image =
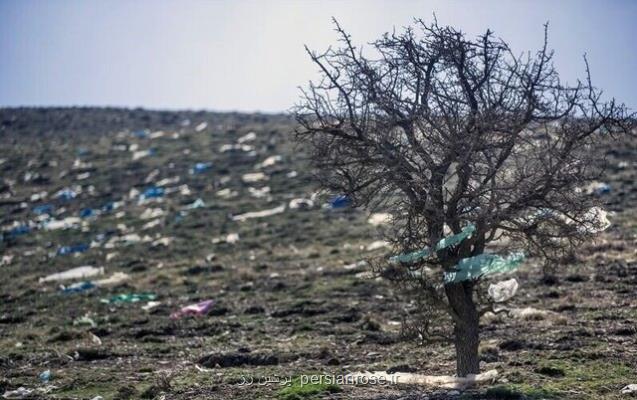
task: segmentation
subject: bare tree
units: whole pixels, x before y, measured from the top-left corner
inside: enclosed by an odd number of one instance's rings
[[[600,156],[596,152],[598,142],[607,136],[633,129],[634,118],[621,103],[601,101],[601,92],[592,87],[586,59],[586,79],[569,86],[561,82],[552,64],[553,53],[547,49],[546,30],[543,48],[535,54],[514,55],[505,41],[495,38],[491,30],[474,39],[451,27],[415,20],[413,26],[399,33],[388,33],[370,44],[372,56],[366,55],[352,43],[351,38],[334,20],[341,44],[320,54],[305,48],[321,73],[321,80],[302,90],[302,100],[294,111],[300,125],[296,136],[311,149],[311,158],[324,188],[349,195],[356,206],[388,210],[392,216],[392,231],[387,235],[397,253],[428,248],[433,250],[430,256],[389,266],[387,276],[408,286],[432,318],[442,311],[452,323],[459,377],[479,372],[479,319],[492,303],[482,297],[480,274],[458,281],[443,278],[457,269],[460,261],[480,255],[495,242],[546,259],[556,258],[600,230],[603,222],[594,200],[581,189],[599,175]],[[436,248],[436,244],[448,234],[460,234],[470,223],[475,229],[470,236],[455,245]],[[440,330],[422,321],[423,333],[434,334]]]

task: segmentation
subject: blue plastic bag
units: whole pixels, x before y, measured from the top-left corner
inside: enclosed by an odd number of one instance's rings
[[[89,208],[85,208],[80,211],[79,216],[82,218],[87,218],[95,215],[95,213],[93,209]]]
[[[204,163],[200,162],[195,164],[193,168],[190,170],[191,174],[198,174],[203,173],[210,169],[212,165],[211,163]]]
[[[76,244],[78,245],[66,246],[60,247],[57,252],[58,255],[67,255],[77,253],[82,253],[88,250],[90,246],[86,244]]]
[[[49,215],[53,213],[54,209],[53,205],[51,204],[44,204],[36,206],[32,209],[35,214],[40,215],[49,214]]]
[[[350,198],[346,195],[340,195],[333,198],[329,201],[329,205],[331,209],[338,209],[345,208],[350,206],[352,202]]]

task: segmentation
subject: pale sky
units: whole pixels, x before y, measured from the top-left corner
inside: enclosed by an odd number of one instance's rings
[[[595,85],[637,110],[637,1],[385,1],[363,0],[283,1],[279,0],[235,1],[141,0],[65,1],[0,0],[0,106],[120,106],[159,109],[194,109],[278,112],[286,110],[298,100],[298,86],[319,75],[304,52],[303,44],[322,51],[337,40],[330,20],[333,15],[352,36],[355,43],[364,44],[380,36],[383,32],[408,25],[415,16],[429,20],[435,11],[440,25],[452,25],[474,36],[491,28],[517,51],[536,50],[541,45],[544,21],[550,21],[550,46],[556,50],[555,63],[563,78],[572,81],[584,73],[582,54],[587,51]]]

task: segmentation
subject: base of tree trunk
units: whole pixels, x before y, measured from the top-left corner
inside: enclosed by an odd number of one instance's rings
[[[479,357],[478,353],[479,341],[479,316],[473,298],[473,286],[471,282],[462,282],[448,285],[445,288],[449,303],[460,320],[455,322],[454,329],[454,342],[456,351],[457,363],[457,376],[464,377],[470,374],[479,374]]]
[[[458,326],[454,330],[456,355],[457,359],[457,376],[462,377],[472,374],[479,374],[479,354],[478,356],[479,339],[478,326],[473,327],[476,329],[468,329]]]

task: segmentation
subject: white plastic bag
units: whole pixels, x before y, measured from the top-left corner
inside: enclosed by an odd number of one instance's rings
[[[490,284],[488,289],[488,293],[491,298],[496,302],[503,302],[513,297],[516,293],[518,289],[519,285],[516,279],[514,278],[508,280],[499,282],[495,284]]]

